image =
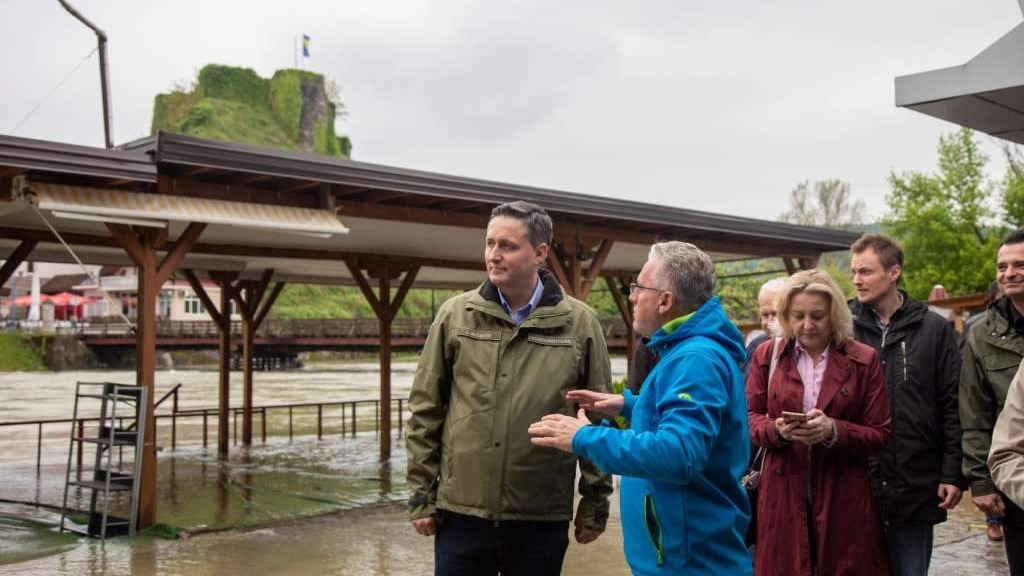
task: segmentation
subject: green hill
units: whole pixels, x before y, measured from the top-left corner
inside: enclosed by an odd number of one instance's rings
[[[352,145],[349,137],[335,134],[335,120],[343,107],[332,84],[326,83],[322,75],[307,71],[291,69],[279,70],[269,79],[262,78],[252,69],[210,64],[202,68],[191,86],[155,96],[152,132],[166,131],[231,142],[309,152],[330,156],[348,158],[351,154]]]

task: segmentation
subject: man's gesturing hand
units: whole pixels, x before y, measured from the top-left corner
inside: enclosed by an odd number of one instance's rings
[[[580,408],[590,411],[613,417],[617,416],[621,413],[624,403],[624,396],[617,394],[602,393],[583,389],[578,390],[571,390],[567,392],[566,399],[571,402],[579,405]]]
[[[544,416],[541,420],[530,425],[528,429],[533,444],[540,446],[553,447],[566,452],[572,453],[572,440],[577,430],[591,423],[586,417],[584,409],[580,408],[576,418],[559,414],[551,414]]]

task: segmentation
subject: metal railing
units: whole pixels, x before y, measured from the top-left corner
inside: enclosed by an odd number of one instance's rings
[[[295,319],[289,320],[267,319],[256,332],[256,337],[263,339],[286,338],[361,337],[379,337],[379,321],[375,318],[353,318],[349,319]],[[196,338],[218,338],[218,327],[210,320],[175,320],[157,319],[157,337]],[[77,332],[80,336],[99,337],[125,337],[130,330],[121,320],[93,319],[77,326]],[[421,338],[427,335],[431,322],[430,318],[397,318],[393,321],[391,330],[392,336]],[[626,336],[626,327],[621,317],[609,316],[600,319],[606,338],[621,338]],[[231,327],[232,336],[242,337],[242,321],[233,321]]]
[[[336,434],[340,437],[355,437],[358,432],[372,430],[379,435],[380,429],[380,400],[375,399],[264,405],[251,408],[254,418],[258,415],[260,420],[260,442],[266,444],[268,433],[284,435],[286,430],[290,441],[296,434],[295,416],[315,416],[316,438],[321,441],[325,435]],[[210,433],[209,420],[216,422],[218,408],[178,409],[178,396],[179,384],[164,395],[157,404],[161,403],[169,397],[173,397],[173,409],[169,412],[155,415],[154,435],[159,439],[160,421],[170,421],[169,441],[171,450],[176,450],[178,443],[178,421],[202,419],[202,447],[208,447],[211,436],[216,436],[216,431]],[[41,474],[43,446],[44,441],[66,443],[68,439],[66,434],[44,438],[44,426],[62,426],[59,430],[69,431],[74,419],[41,419],[35,420],[0,422],[0,429],[19,428],[35,428],[36,456],[36,474]],[[397,421],[396,429],[400,438],[404,433],[405,399],[392,399],[391,404],[392,421]],[[287,412],[287,426],[281,425],[279,430],[268,432],[269,424],[268,413]],[[243,411],[242,407],[232,407],[229,411],[232,415],[231,435],[233,444],[239,444],[238,420]],[[76,434],[79,438],[86,437],[86,425],[100,422],[100,417],[78,419]],[[76,473],[80,478],[83,464],[80,449],[76,464]],[[371,418],[368,408],[372,406],[373,427],[369,428],[365,423]],[[118,426],[122,428],[124,420],[119,418]]]

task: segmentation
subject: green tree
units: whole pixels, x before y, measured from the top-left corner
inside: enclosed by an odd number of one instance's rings
[[[914,298],[925,299],[934,284],[942,284],[950,294],[964,294],[984,291],[995,275],[994,254],[1003,230],[994,220],[994,213],[987,205],[991,185],[986,182],[984,169],[989,158],[980,151],[971,130],[963,129],[939,138],[939,170],[934,175],[918,172],[891,173],[890,178],[891,191],[887,198],[890,210],[883,220],[883,229],[902,242],[905,252],[904,287]]]
[[[1006,224],[1015,229],[1024,229],[1024,155],[1016,146],[1004,145],[1003,150],[1007,163],[1007,167],[1003,182],[1002,207]]]

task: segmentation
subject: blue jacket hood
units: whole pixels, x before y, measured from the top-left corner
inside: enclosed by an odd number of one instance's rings
[[[697,336],[709,338],[721,346],[738,364],[742,364],[746,358],[746,354],[743,336],[735,326],[728,319],[718,297],[714,296],[706,302],[684,323],[671,333],[667,333],[661,327],[651,338],[647,345],[656,350],[661,351],[674,345],[679,341]]]

